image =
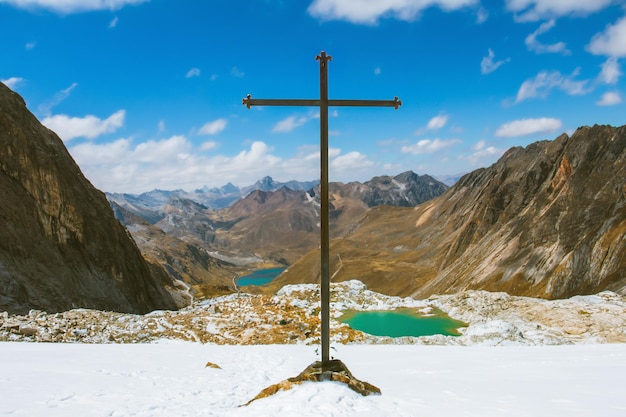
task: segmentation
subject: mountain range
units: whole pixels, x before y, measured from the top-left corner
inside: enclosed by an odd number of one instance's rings
[[[594,126],[580,128],[570,136],[564,134],[551,141],[540,141],[525,147],[512,147],[492,166],[474,171],[464,176],[442,195],[412,208],[381,206],[368,210],[351,232],[331,242],[332,266],[336,281],[359,279],[377,292],[418,297],[476,289],[507,292],[511,294],[547,298],[562,298],[574,295],[594,293],[606,289],[626,294],[626,127]],[[291,283],[317,282],[319,273],[319,253],[313,250],[293,265],[273,283],[272,290]]]
[[[145,256],[161,264],[176,278],[184,280],[202,295],[214,295],[235,290],[232,276],[260,266],[291,265],[319,244],[319,185],[304,192],[309,183],[276,183],[269,176],[247,189],[254,190],[227,208],[213,211],[201,202],[207,195],[196,191],[193,195],[179,191],[168,192],[162,191],[138,195],[125,195],[123,199],[116,195],[107,195],[117,217],[129,230]],[[442,194],[448,187],[428,175],[420,176],[412,172],[406,172],[394,177],[380,176],[364,183],[333,183],[329,185],[330,195],[332,235],[338,237],[353,229],[358,221],[370,207],[385,205],[410,207]],[[155,195],[168,196],[166,201],[156,199]],[[211,260],[205,260],[207,253]]]
[[[269,191],[275,191],[283,187],[295,190],[308,190],[317,185],[319,181],[299,182],[301,181],[277,182],[272,177],[266,176],[250,186],[238,187],[230,183],[220,187],[204,187],[190,192],[181,189],[175,190],[161,190],[157,189],[139,194],[117,193],[106,193],[108,199],[154,223],[161,219],[158,211],[172,199],[187,200],[200,204],[207,209],[215,210],[228,207],[254,190]]]

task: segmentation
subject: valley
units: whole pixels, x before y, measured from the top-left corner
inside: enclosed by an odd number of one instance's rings
[[[156,191],[140,195],[107,195],[117,217],[128,229],[145,257],[164,266],[174,278],[183,280],[194,288],[198,296],[204,297],[236,291],[232,278],[254,270],[269,267],[286,267],[295,263],[304,255],[319,245],[319,186],[304,190],[312,183],[278,183],[267,177],[244,189],[250,193],[227,207],[216,210],[210,209],[216,193],[197,190],[193,193]],[[388,176],[376,177],[364,183],[330,183],[331,219],[331,236],[335,238],[343,236],[352,231],[366,212],[373,206],[396,206],[411,207],[442,194],[449,187],[429,176],[407,172],[393,177]],[[264,288],[251,288],[250,291],[262,291]]]

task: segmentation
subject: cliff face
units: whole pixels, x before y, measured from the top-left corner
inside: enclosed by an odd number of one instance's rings
[[[446,211],[458,233],[441,261],[439,277],[427,286],[434,289],[450,285],[455,276],[465,276],[475,285],[550,298],[560,298],[608,289],[623,291],[626,281],[626,127],[595,126],[579,128],[570,139],[565,134],[553,141],[536,143],[524,149],[515,148],[506,153],[500,161],[488,170],[477,171],[461,179],[453,195],[457,203]]]
[[[341,256],[341,262],[334,260],[333,268],[340,270],[335,280],[362,279],[371,289],[381,292],[421,297],[470,289],[481,289],[548,298],[561,298],[608,289],[624,293],[626,286],[626,127],[593,126],[580,128],[570,137],[563,135],[552,141],[537,142],[525,148],[512,148],[493,166],[475,171],[465,176],[442,196],[411,209],[377,207],[368,212],[353,234],[332,243],[331,251]],[[315,281],[317,273],[317,253],[310,253],[280,278],[276,285],[292,282]]]
[[[164,271],[145,262],[128,233],[116,219],[103,193],[94,188],[83,175],[56,134],[41,125],[27,109],[22,98],[0,82],[0,310],[23,312],[37,308],[51,312],[80,307],[129,312],[146,312],[151,310],[177,308],[164,286],[171,283]]]

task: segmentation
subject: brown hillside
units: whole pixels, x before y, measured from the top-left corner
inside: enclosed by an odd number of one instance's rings
[[[465,176],[442,196],[414,208],[377,207],[369,210],[354,233],[331,244],[332,270],[339,270],[334,280],[361,279],[373,290],[393,294],[425,297],[435,293],[452,293],[467,289],[481,289],[548,298],[561,298],[608,289],[626,293],[626,127],[593,126],[580,128],[570,137],[563,135],[552,141],[537,142],[524,148],[511,148],[497,163],[486,169],[480,169]],[[318,254],[313,252],[301,259],[276,281],[275,287],[297,282],[315,282],[319,276]]]

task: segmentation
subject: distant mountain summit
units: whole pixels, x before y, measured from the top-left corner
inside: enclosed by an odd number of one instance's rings
[[[355,192],[354,197],[364,201],[370,207],[382,205],[386,205],[402,207],[413,207],[421,203],[436,197],[444,193],[449,187],[428,175],[419,175],[411,171],[407,171],[394,177],[388,176],[379,176],[365,182],[362,187],[353,187]]]
[[[307,190],[315,186],[319,181],[300,182],[296,181],[290,181],[285,183],[274,181],[272,177],[266,176],[250,186],[238,187],[230,183],[220,187],[205,187],[189,192],[182,190],[154,190],[140,194],[116,193],[106,193],[108,200],[114,202],[132,212],[145,218],[153,224],[164,218],[159,214],[164,206],[169,204],[171,199],[187,199],[203,205],[208,209],[215,210],[229,207],[255,190],[274,191],[284,187],[294,190]]]
[[[350,234],[331,243],[332,271],[339,270],[334,280],[360,279],[373,290],[389,294],[425,297],[435,294],[452,293],[468,289],[480,289],[547,298],[565,298],[573,295],[594,293],[607,289],[626,295],[626,127],[594,126],[580,128],[570,137],[564,134],[552,141],[536,142],[524,148],[516,147],[509,150],[491,167],[476,170],[464,176],[443,195],[411,209],[381,206],[370,209]],[[289,283],[316,282],[318,275],[318,254],[312,251],[295,264],[277,280],[276,286]],[[333,257],[340,254],[341,262]]]
[[[157,309],[176,309],[177,305],[165,286],[174,284],[160,267],[146,262],[123,226],[116,220],[104,194],[94,188],[81,172],[57,135],[40,124],[28,110],[22,98],[0,82],[0,310],[22,313],[35,309],[57,312],[79,307],[127,312],[142,313]]]

